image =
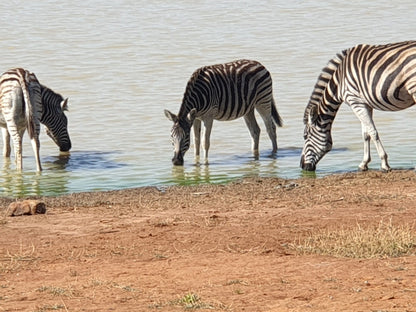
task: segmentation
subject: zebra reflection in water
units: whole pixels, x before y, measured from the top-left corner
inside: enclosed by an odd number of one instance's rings
[[[3,157],[10,157],[11,151],[10,140],[12,138],[15,155],[16,165],[17,170],[22,170],[22,137],[27,128],[35,156],[37,171],[42,170],[39,154],[40,145],[39,141],[40,123],[43,123],[47,129],[47,133],[59,147],[61,152],[68,152],[71,148],[71,143],[67,128],[67,119],[64,113],[67,108],[67,99],[64,100],[61,96],[50,89],[40,84],[35,74],[21,68],[7,70],[0,78],[0,127],[2,127],[3,141],[4,145],[3,150]]]
[[[266,126],[268,134],[272,143],[272,153],[276,154],[277,150],[276,126],[282,126],[282,121],[277,111],[273,97],[272,82],[271,76],[267,69],[257,61],[247,60],[240,60],[228,63],[208,66],[197,69],[193,74],[187,84],[182,103],[178,116],[165,109],[165,116],[174,123],[171,132],[171,138],[174,149],[174,156],[172,160],[174,165],[183,165],[183,158],[190,145],[190,130],[193,125],[194,133],[195,156],[198,161],[200,152],[201,120],[204,124],[205,129],[204,140],[205,161],[208,162],[208,152],[210,145],[210,137],[213,120],[227,121],[243,117],[253,139],[253,153],[255,158],[259,158],[259,144],[260,130],[255,117],[255,109],[259,112]]]

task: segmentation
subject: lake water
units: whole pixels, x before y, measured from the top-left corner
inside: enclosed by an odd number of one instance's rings
[[[396,2],[386,1],[270,1],[266,0],[220,1],[137,1],[79,0],[62,2],[17,0],[0,3],[0,17],[2,28],[0,44],[0,72],[15,67],[23,67],[34,72],[42,83],[69,98],[69,127],[73,148],[70,157],[60,158],[57,148],[42,130],[41,137],[41,155],[44,171],[37,175],[32,150],[27,136],[24,143],[24,172],[16,173],[13,161],[0,159],[0,196],[53,195],[84,191],[120,189],[143,186],[203,183],[221,183],[247,176],[275,176],[285,178],[296,178],[302,175],[299,165],[300,152],[303,145],[303,112],[320,71],[337,52],[360,43],[378,44],[414,39],[416,8],[411,0]],[[272,148],[261,119],[258,120],[263,133],[260,141],[261,157],[255,161],[251,155],[251,139],[243,119],[230,122],[214,122],[211,143],[209,165],[194,166],[192,145],[185,157],[185,167],[172,167],[172,147],[169,139],[171,123],[162,113],[165,108],[178,113],[186,84],[193,71],[200,66],[225,62],[241,58],[257,59],[272,73],[276,103],[286,126],[278,130],[279,150],[277,159],[268,158]],[[362,158],[361,126],[347,105],[343,105],[335,121],[333,130],[334,148],[318,165],[317,176],[340,172],[355,171]],[[415,166],[414,146],[416,129],[414,123],[416,112],[412,109],[395,113],[375,112],[375,120],[393,168],[410,168]],[[371,169],[378,169],[380,164],[374,148]]]

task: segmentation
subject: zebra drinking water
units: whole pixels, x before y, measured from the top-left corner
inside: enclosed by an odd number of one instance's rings
[[[388,172],[390,168],[387,159],[387,155],[381,142],[372,117],[374,109],[386,111],[396,111],[405,109],[415,104],[416,98],[416,41],[410,41],[383,45],[358,45],[344,51],[333,58],[323,70],[319,77],[304,114],[304,122],[305,126],[304,135],[305,140],[301,158],[301,168],[308,171],[314,171],[318,162],[332,148],[331,127],[342,101],[347,103],[361,122],[364,145],[364,155],[363,160],[359,166],[360,170],[368,170],[368,164],[371,160],[370,151],[370,139],[374,142],[381,161],[381,169]]]
[[[247,60],[239,60],[233,62],[202,67],[194,72],[187,84],[182,103],[178,116],[165,109],[165,114],[174,124],[171,131],[171,137],[174,148],[174,156],[172,160],[174,165],[183,165],[183,157],[190,145],[190,128],[194,127],[194,138],[195,156],[198,161],[200,150],[201,120],[204,124],[205,130],[204,139],[205,161],[207,161],[210,144],[210,137],[213,120],[227,121],[243,117],[253,139],[253,151],[255,158],[259,157],[259,143],[260,129],[257,123],[254,110],[256,109],[264,120],[272,145],[272,153],[277,153],[276,124],[282,127],[282,121],[277,111],[273,97],[271,76],[267,69],[257,61]]]
[[[10,136],[13,142],[17,169],[22,170],[22,140],[24,132],[27,128],[35,155],[37,171],[42,171],[39,154],[40,145],[39,141],[40,121],[46,126],[48,135],[52,138],[59,147],[62,152],[67,152],[71,147],[71,143],[67,129],[67,119],[63,111],[67,109],[67,100],[63,100],[62,97],[46,87],[41,85],[34,74],[21,68],[14,68],[4,73],[0,78],[0,127],[2,127],[3,140],[4,144],[3,153],[3,157],[10,157],[11,150],[10,143]]]

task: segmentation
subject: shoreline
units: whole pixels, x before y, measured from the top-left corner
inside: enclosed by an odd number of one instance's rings
[[[33,311],[48,310],[52,307],[62,311],[90,311],[103,310],[127,311],[160,309],[170,311],[184,311],[186,301],[194,308],[208,308],[215,311],[237,311],[258,312],[281,311],[339,311],[384,310],[395,311],[414,310],[416,256],[416,174],[413,170],[394,170],[388,173],[377,171],[337,174],[315,179],[247,178],[221,185],[170,186],[165,189],[145,187],[111,191],[77,193],[55,197],[39,197],[46,205],[46,214],[0,218],[0,266],[1,288],[0,305],[14,311]],[[365,258],[344,257],[318,253],[300,253],[292,247],[309,238],[324,233],[333,234],[364,229],[374,234],[379,233],[380,224],[386,233],[408,229],[406,233],[413,241],[410,252],[396,257],[380,256]],[[1,199],[4,208],[5,198]]]
[[[49,195],[43,196],[33,195],[25,196],[20,198],[4,197],[0,197],[0,206],[4,206],[13,202],[28,199],[41,200],[56,204],[60,207],[68,206],[75,203],[76,199],[101,198],[104,202],[106,197],[113,199],[116,195],[123,196],[132,196],[136,194],[148,193],[149,191],[162,194],[179,190],[182,192],[187,189],[191,192],[200,189],[208,189],[225,187],[232,188],[236,185],[247,183],[254,181],[262,181],[266,183],[289,184],[303,185],[318,184],[322,184],[323,181],[328,180],[332,181],[346,179],[351,180],[371,179],[375,178],[392,180],[399,179],[403,176],[410,178],[414,175],[416,176],[416,171],[412,169],[394,169],[389,172],[384,172],[380,170],[375,170],[335,173],[319,177],[314,175],[313,173],[297,178],[263,177],[247,177],[237,178],[228,182],[222,183],[204,183],[184,185],[158,185],[131,187],[123,189],[76,192],[59,195]],[[91,206],[92,202],[100,203],[100,200],[93,200],[87,205]]]

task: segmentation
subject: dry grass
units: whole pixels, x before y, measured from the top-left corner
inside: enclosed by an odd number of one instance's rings
[[[45,305],[38,307],[33,311],[36,312],[40,312],[57,311],[68,311],[65,306],[66,305],[60,304],[54,304],[52,305]]]
[[[171,307],[176,307],[181,308],[186,311],[187,310],[210,310],[225,311],[229,311],[231,308],[219,302],[215,303],[210,303],[204,302],[200,296],[192,292],[190,292],[182,296],[180,296],[176,299],[165,302],[160,302],[152,304],[147,307],[150,309],[161,309]]]
[[[71,287],[67,287],[47,286],[42,286],[37,289],[38,292],[42,292],[50,294],[54,296],[59,296],[59,297],[63,296],[68,297],[72,297],[75,295],[76,291]]]
[[[19,250],[15,252],[11,252],[7,250],[4,255],[0,255],[0,271],[2,273],[15,271],[19,269],[23,266],[31,266],[38,258],[35,251],[35,247],[32,243],[30,246],[25,246],[21,243],[19,247]]]
[[[314,233],[309,236],[290,245],[290,247],[302,254],[312,254],[329,255],[337,257],[360,258],[373,258],[396,257],[412,254],[415,250],[416,244],[416,237],[414,233],[414,227],[409,225],[399,226],[395,226],[391,220],[386,223],[381,220],[377,226],[363,226],[359,224],[354,228],[350,229],[324,230]]]

